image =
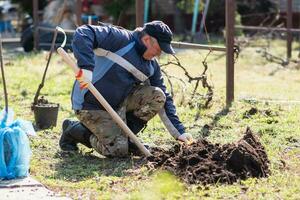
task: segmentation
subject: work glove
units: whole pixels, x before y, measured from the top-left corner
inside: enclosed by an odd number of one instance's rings
[[[177,140],[184,142],[187,144],[192,144],[194,141],[192,135],[188,133],[184,133],[178,137]]]
[[[89,84],[92,80],[92,71],[84,69],[80,69],[78,73],[75,75],[77,76],[75,76],[78,81],[79,81],[80,85],[80,89],[83,89],[88,87],[88,82]]]

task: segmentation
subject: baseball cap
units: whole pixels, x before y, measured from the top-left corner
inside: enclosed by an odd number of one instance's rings
[[[143,30],[149,35],[157,39],[157,40],[162,51],[163,51],[168,54],[175,54],[175,52],[171,45],[172,37],[173,35],[171,30],[170,29],[164,22],[160,21],[154,21],[144,24]]]

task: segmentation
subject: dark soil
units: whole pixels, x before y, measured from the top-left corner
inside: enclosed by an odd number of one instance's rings
[[[257,114],[258,113],[258,109],[253,107],[251,109],[246,111],[243,115],[244,120],[245,118],[249,118],[253,115]]]
[[[48,101],[48,100],[43,97],[45,96],[40,96],[42,97],[37,100],[37,104],[33,105],[35,104],[32,104],[32,108],[34,111],[34,107],[49,107],[49,108],[53,107],[57,107],[59,105],[56,103],[52,103]]]
[[[38,99],[37,104],[38,105],[42,105],[51,103],[46,99],[43,97],[45,96],[40,96],[42,97]]]
[[[164,150],[156,148],[152,149],[151,152],[153,156],[148,157],[146,165],[153,170],[158,168],[170,171],[187,183],[192,184],[196,184],[200,183],[204,184],[217,183],[228,183],[230,184],[238,180],[250,177],[266,177],[270,173],[269,168],[269,161],[264,148],[256,137],[248,127],[242,139],[235,143],[222,145],[218,144],[213,144],[203,139],[199,140],[190,146],[178,144],[169,150]]]

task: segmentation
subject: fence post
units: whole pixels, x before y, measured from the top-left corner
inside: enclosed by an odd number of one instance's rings
[[[226,12],[226,108],[230,107],[234,99],[234,28],[235,4],[235,0],[226,0],[226,6],[225,4]]]
[[[293,14],[292,5],[292,0],[287,0],[287,17],[286,15],[287,19],[287,59],[290,59],[292,55],[292,40],[293,40],[291,31],[292,25],[292,18]]]

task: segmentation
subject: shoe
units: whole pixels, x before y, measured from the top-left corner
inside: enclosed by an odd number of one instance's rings
[[[67,119],[63,122],[62,126],[63,132],[59,142],[59,144],[62,150],[67,151],[77,151],[78,149],[77,144],[80,143],[84,145],[89,148],[92,148],[90,141],[90,137],[93,133],[88,129],[79,121],[74,121]]]
[[[72,121],[68,119],[65,119],[62,125],[62,133],[61,137],[59,141],[59,145],[61,149],[61,150],[66,151],[78,151],[77,143],[76,142],[71,136],[71,130],[76,122],[77,121]]]

